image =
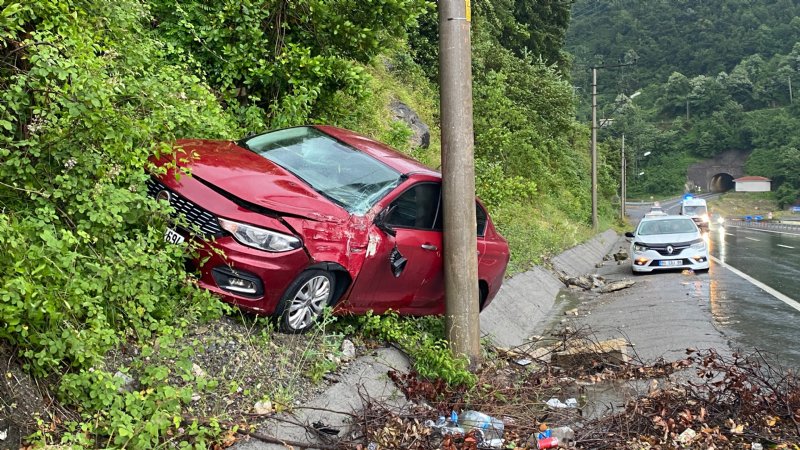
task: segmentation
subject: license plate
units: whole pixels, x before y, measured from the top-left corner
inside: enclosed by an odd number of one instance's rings
[[[185,240],[183,236],[179,233],[171,228],[167,228],[164,235],[164,240],[169,243],[176,244],[180,244]]]
[[[659,266],[677,266],[681,265],[682,261],[680,260],[663,260],[659,262]]]

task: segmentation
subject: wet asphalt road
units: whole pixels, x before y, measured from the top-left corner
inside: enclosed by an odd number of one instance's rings
[[[578,307],[578,317],[560,315],[552,319],[591,332],[596,340],[623,338],[634,344],[632,353],[643,361],[652,361],[660,357],[671,361],[685,356],[687,348],[707,349],[712,348],[723,353],[738,350],[748,353],[758,350],[766,354],[773,363],[788,368],[800,368],[800,311],[791,305],[791,300],[797,301],[800,290],[800,237],[745,229],[729,226],[723,232],[713,228],[709,236],[711,252],[722,264],[713,261],[709,272],[700,274],[673,271],[633,276],[630,271],[629,260],[619,264],[607,260],[596,272],[610,281],[632,278],[637,283],[630,288],[607,294],[564,290],[559,300],[562,311]],[[730,266],[764,284],[767,290],[757,286],[725,266]],[[631,216],[641,215],[644,207],[628,206]],[[629,243],[622,237],[615,248],[628,250]],[[783,302],[768,291],[773,289],[790,303]]]

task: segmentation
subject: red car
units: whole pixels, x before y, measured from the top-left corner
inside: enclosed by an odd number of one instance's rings
[[[176,177],[173,169],[164,175],[148,180],[149,195],[168,202],[183,218],[166,231],[165,239],[177,243],[189,238],[202,242],[201,254],[194,262],[201,286],[220,295],[225,300],[255,313],[278,316],[284,332],[301,332],[310,328],[326,306],[334,305],[337,313],[385,312],[390,309],[408,315],[442,314],[445,310],[442,251],[441,175],[383,144],[350,131],[328,126],[286,128],[237,141],[181,140],[175,144],[193,158],[177,158],[178,166],[191,171],[191,176]],[[481,310],[487,306],[500,288],[509,258],[508,243],[495,229],[483,206],[476,200]],[[175,155],[155,160],[158,165],[177,160]]]

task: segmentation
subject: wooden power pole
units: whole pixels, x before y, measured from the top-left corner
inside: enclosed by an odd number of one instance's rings
[[[475,186],[470,23],[471,17],[470,0],[439,0],[439,36],[441,143],[443,186],[443,247],[447,337],[454,355],[468,357],[473,368],[480,363],[481,351],[480,345]]]

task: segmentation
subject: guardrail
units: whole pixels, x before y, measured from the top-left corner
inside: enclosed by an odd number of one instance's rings
[[[750,220],[750,221],[738,218],[739,219],[726,219],[725,224],[727,225],[750,228],[763,229],[778,231],[787,231],[800,232],[800,225],[792,223],[784,223],[778,220]]]

